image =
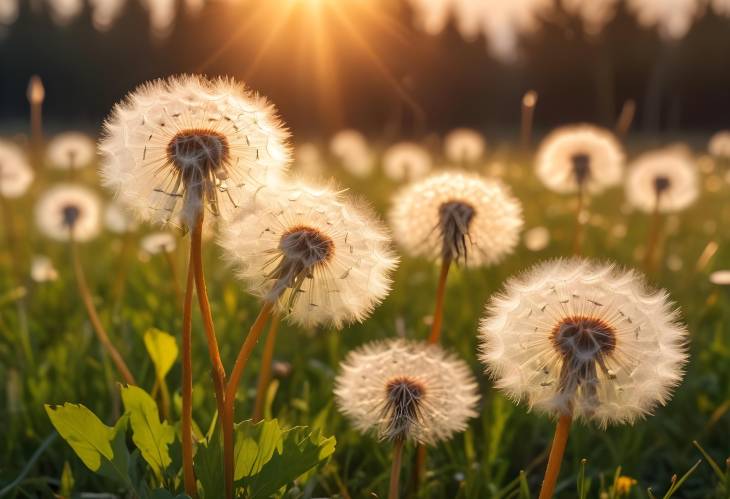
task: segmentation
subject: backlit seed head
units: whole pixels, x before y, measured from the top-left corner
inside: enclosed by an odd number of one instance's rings
[[[451,171],[433,175],[404,187],[395,195],[389,215],[390,222],[397,242],[410,254],[436,260],[445,258],[476,267],[497,263],[515,249],[523,223],[521,204],[511,194],[508,188],[499,182],[465,172]]]
[[[446,440],[465,429],[469,419],[477,415],[476,407],[479,401],[478,387],[466,364],[437,345],[395,339],[371,343],[351,352],[340,366],[340,372],[336,379],[335,396],[338,409],[351,420],[357,429],[363,432],[373,431],[381,439],[395,440],[406,439],[429,445]]]
[[[685,148],[672,147],[645,153],[638,157],[630,166],[626,182],[626,194],[631,205],[643,211],[650,213],[656,209],[664,213],[680,211],[691,205],[697,198],[699,194],[699,174],[696,164]]]
[[[259,190],[254,201],[249,204],[232,223],[223,228],[219,243],[251,293],[276,303],[277,308],[295,322],[307,326],[329,323],[338,328],[349,322],[362,321],[390,291],[390,275],[398,262],[391,250],[389,234],[366,206],[353,202],[331,187],[316,187],[297,182]]]
[[[611,424],[631,423],[651,413],[656,407],[667,403],[674,388],[680,383],[687,358],[686,346],[687,330],[678,320],[678,314],[665,292],[650,289],[637,272],[618,270],[612,266],[575,258],[545,262],[508,281],[503,292],[492,298],[480,326],[481,358],[499,389],[517,401],[523,400],[532,408],[554,415],[568,414],[580,419],[595,421],[601,428]]]
[[[541,143],[537,153],[535,164],[536,174],[548,188],[559,193],[569,193],[578,191],[581,187],[589,193],[598,193],[620,182],[623,175],[625,155],[620,144],[610,131],[589,124],[580,124],[561,127],[550,133]]]
[[[730,158],[730,130],[722,130],[713,135],[708,145],[708,150],[711,155],[720,158]]]
[[[383,169],[386,176],[394,181],[413,180],[420,178],[427,174],[432,169],[432,158],[425,148],[413,142],[402,142],[389,147],[385,152],[383,158]]]
[[[50,189],[41,196],[36,206],[35,215],[36,223],[41,233],[50,238],[61,241],[68,241],[71,237],[78,242],[86,242],[96,237],[100,230],[101,203],[96,193],[82,186],[70,184],[60,184]]]
[[[47,161],[50,166],[57,169],[66,170],[80,168],[88,166],[95,160],[96,154],[96,143],[87,135],[80,132],[65,132],[54,137],[49,143],[47,147]]]
[[[229,216],[248,200],[257,187],[275,180],[282,174],[289,161],[288,133],[281,124],[272,105],[243,85],[228,79],[210,80],[202,76],[189,75],[158,80],[142,85],[116,106],[105,124],[105,134],[99,145],[104,158],[101,173],[103,183],[115,192],[121,202],[133,210],[143,219],[168,224],[180,223],[189,229],[204,208],[214,215]]]
[[[467,128],[459,128],[451,131],[444,139],[444,153],[447,159],[452,162],[459,165],[467,163],[473,163],[480,159],[484,156],[486,149],[486,143],[482,134],[475,130]]]

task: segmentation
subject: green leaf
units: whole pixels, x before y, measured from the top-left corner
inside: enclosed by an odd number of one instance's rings
[[[70,497],[72,493],[75,481],[72,472],[70,465],[68,461],[65,461],[60,480],[59,494],[63,497]]]
[[[163,331],[153,328],[146,330],[144,337],[144,343],[150,357],[155,367],[156,375],[159,381],[164,378],[173,366],[178,354],[178,348],[175,337]]]
[[[217,425],[212,434],[203,442],[198,447],[194,457],[194,466],[195,474],[202,488],[201,498],[205,499],[219,499],[225,496],[224,487],[222,445]]]
[[[279,426],[278,421],[274,419],[264,421],[254,424],[249,420],[236,425],[235,432],[235,467],[234,480],[239,480],[259,473],[265,464],[271,460],[275,451],[282,452],[283,448],[283,432]]]
[[[164,472],[172,461],[167,447],[175,440],[175,429],[166,422],[161,422],[158,414],[156,402],[141,388],[134,386],[122,386],[121,391],[121,397],[129,418],[132,431],[132,440],[140,451],[143,458],[151,467],[156,476],[161,479]]]
[[[263,467],[259,473],[248,478],[244,478],[243,482],[249,489],[249,496],[253,498],[267,498],[286,485],[325,461],[334,453],[336,442],[335,437],[324,438],[318,429],[311,433],[307,427],[296,427],[284,432],[281,452],[275,452],[272,457]]]
[[[85,465],[91,470],[109,478],[116,480],[132,488],[128,477],[129,453],[124,441],[127,419],[123,416],[114,427],[110,427],[101,422],[89,409],[82,405],[66,403],[62,406],[52,405],[45,405],[45,409],[53,425],[61,436],[65,439]]]

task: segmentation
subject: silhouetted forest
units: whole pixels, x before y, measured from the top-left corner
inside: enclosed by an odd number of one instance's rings
[[[179,72],[199,72],[235,76],[272,99],[299,136],[350,125],[374,132],[395,127],[401,135],[464,125],[486,128],[513,127],[519,122],[520,97],[528,89],[535,88],[540,94],[536,120],[539,127],[580,120],[612,124],[626,98],[638,100],[638,126],[652,132],[671,130],[711,130],[730,126],[730,20],[709,13],[697,22],[685,38],[675,43],[663,42],[655,31],[643,29],[623,5],[600,36],[588,36],[579,19],[559,12],[542,19],[538,30],[520,39],[520,59],[507,63],[491,57],[483,37],[466,43],[451,24],[439,37],[425,34],[414,28],[413,13],[404,3],[394,0],[378,18],[361,15],[345,21],[333,14],[326,17],[331,63],[324,72],[312,50],[320,31],[300,15],[294,15],[276,29],[274,19],[251,22],[252,9],[229,3],[208,4],[196,17],[179,14],[172,34],[162,41],[150,36],[147,12],[134,0],[129,0],[123,14],[109,31],[99,33],[93,28],[88,9],[68,26],[57,27],[46,12],[32,12],[25,1],[17,21],[4,29],[0,43],[0,119],[23,119],[26,115],[25,89],[30,75],[41,74],[47,90],[46,114],[50,119],[98,123],[117,100],[143,80]],[[355,36],[349,23],[364,27]],[[323,88],[323,78],[337,85]]]

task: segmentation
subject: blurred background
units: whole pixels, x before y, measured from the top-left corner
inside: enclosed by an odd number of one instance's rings
[[[0,122],[13,131],[27,118],[26,86],[32,74],[40,75],[46,87],[45,115],[51,128],[99,124],[114,102],[142,81],[176,72],[202,72],[237,77],[273,100],[299,139],[328,133],[347,126],[384,136],[405,137],[467,125],[504,136],[519,128],[521,98],[531,88],[540,94],[534,124],[543,129],[578,120],[613,125],[627,99],[637,102],[634,130],[657,134],[713,131],[727,126],[730,114],[730,0],[0,0]]]

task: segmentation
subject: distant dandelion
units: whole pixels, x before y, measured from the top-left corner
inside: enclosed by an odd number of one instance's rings
[[[415,143],[409,142],[402,142],[389,147],[385,152],[383,158],[383,167],[385,175],[392,180],[397,181],[418,179],[428,173],[432,167],[432,158],[428,151],[423,147]]]
[[[602,128],[586,124],[580,124],[561,127],[550,133],[541,143],[536,155],[535,168],[537,176],[549,189],[562,194],[578,193],[578,206],[576,212],[576,225],[573,243],[573,253],[581,253],[584,223],[581,222],[585,208],[585,196],[596,194],[621,182],[623,175],[625,157],[621,145],[612,133]]]
[[[34,178],[34,174],[26,156],[20,147],[13,143],[5,140],[0,139],[0,196],[10,199],[20,197],[24,195],[30,186]]]
[[[92,191],[82,186],[70,184],[60,184],[43,193],[36,206],[35,217],[37,226],[42,234],[54,240],[65,241],[72,239],[77,242],[87,242],[95,238],[100,231],[101,204],[98,195]]]
[[[390,235],[366,207],[352,203],[341,194],[328,187],[312,187],[298,183],[290,186],[281,186],[259,195],[263,201],[222,230],[220,243],[238,270],[238,274],[252,293],[277,304],[277,308],[296,322],[306,327],[329,322],[336,327],[365,318],[390,290],[390,274],[397,262],[390,248]]]
[[[88,166],[94,161],[96,154],[96,143],[87,135],[80,132],[66,132],[56,136],[48,143],[47,150],[47,160],[50,166],[58,169],[67,170],[72,170]]]
[[[394,453],[389,498],[397,497],[401,456],[404,443],[410,441],[426,445],[432,445],[451,438],[454,434],[465,430],[469,419],[477,416],[477,405],[479,401],[478,386],[466,363],[445,351],[439,346],[396,339],[368,344],[350,353],[341,365],[335,384],[335,396],[338,409],[349,418],[359,431],[375,433],[378,437],[394,442]]]
[[[441,271],[437,288],[434,318],[431,328],[430,341],[436,342],[440,339],[446,279],[452,262],[459,262],[471,267],[491,265],[499,262],[515,249],[523,223],[522,208],[520,203],[502,183],[464,172],[450,171],[433,175],[405,187],[394,196],[389,217],[396,241],[408,254],[441,261]]]
[[[33,257],[31,264],[31,277],[33,281],[40,283],[55,281],[58,277],[58,272],[49,257],[38,255]]]
[[[570,423],[573,418],[594,421],[601,429],[610,424],[631,424],[669,401],[673,389],[681,382],[687,358],[687,330],[679,321],[679,314],[665,291],[651,290],[638,273],[580,259],[547,261],[508,281],[503,292],[492,298],[480,326],[481,358],[495,382],[495,386],[516,401],[524,401],[531,408],[560,418],[554,444],[555,456],[551,453],[543,489],[548,493],[539,497],[551,497]]]
[[[708,148],[709,153],[713,156],[720,158],[730,159],[730,130],[724,130],[718,132],[713,135],[709,143]]]
[[[105,124],[100,149],[104,158],[101,170],[102,181],[121,201],[144,219],[165,224],[179,220],[191,229],[205,206],[212,215],[229,215],[246,200],[246,186],[264,183],[282,173],[288,162],[287,132],[281,124],[272,105],[266,100],[233,80],[225,79],[210,80],[201,76],[187,75],[152,81],[140,86],[115,107]]]
[[[156,255],[156,254],[173,252],[176,248],[176,237],[171,232],[154,232],[143,237],[140,243],[141,249],[146,253],[150,255]]]
[[[108,230],[116,234],[124,234],[132,232],[136,230],[138,226],[137,222],[124,208],[120,203],[113,201],[107,205],[104,214],[104,224]]]
[[[478,131],[467,128],[458,128],[451,131],[444,139],[444,153],[447,159],[457,165],[467,165],[475,162],[483,157],[486,150],[486,143],[484,138]]]
[[[372,174],[375,165],[373,157],[366,139],[364,135],[358,131],[349,129],[345,129],[340,131],[333,136],[330,142],[330,150],[333,155],[339,159],[343,167],[347,172],[356,177],[362,178],[367,177]]]
[[[663,220],[661,214],[675,212],[685,209],[697,199],[699,192],[699,177],[697,168],[689,154],[683,149],[670,148],[646,153],[637,158],[630,167],[626,183],[626,195],[631,204],[642,211],[653,214],[644,260],[647,271],[652,271],[655,264],[655,258],[661,239]]]
[[[295,150],[295,168],[297,172],[308,178],[318,178],[324,175],[326,169],[324,159],[318,147],[314,144],[310,142],[306,142],[297,146]]]
[[[548,228],[541,226],[537,226],[526,231],[524,235],[524,242],[525,246],[528,250],[537,252],[546,248],[550,241],[550,234]]]
[[[709,280],[712,284],[725,286],[730,285],[730,270],[718,270],[720,271],[715,271],[710,274]]]

